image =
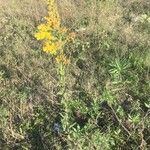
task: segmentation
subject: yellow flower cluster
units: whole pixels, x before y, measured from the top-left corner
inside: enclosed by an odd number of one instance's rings
[[[70,60],[63,54],[59,55],[56,57],[56,62],[58,63],[62,63],[66,65],[70,63]]]
[[[73,33],[69,33],[67,29],[66,28],[61,26],[61,23],[59,15],[57,8],[57,4],[56,4],[55,0],[47,0],[48,8],[48,17],[45,17],[45,23],[41,24],[37,27],[38,31],[35,34],[35,38],[38,40],[42,40],[43,42],[43,51],[52,55],[56,58],[56,62],[58,63],[69,64],[70,60],[64,55],[64,46],[67,42],[69,40],[73,40],[75,34]]]

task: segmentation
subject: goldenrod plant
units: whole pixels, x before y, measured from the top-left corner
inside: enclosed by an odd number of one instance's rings
[[[55,58],[57,63],[61,63],[66,65],[70,63],[70,61],[65,54],[65,50],[64,47],[67,43],[70,40],[74,38],[75,34],[71,33],[67,28],[62,26],[60,17],[58,12],[57,5],[55,0],[47,0],[48,10],[48,15],[49,16],[45,17],[45,23],[40,24],[37,28],[38,30],[36,34],[35,33],[35,38],[38,40],[42,40],[43,42],[43,51],[47,53],[49,53]]]

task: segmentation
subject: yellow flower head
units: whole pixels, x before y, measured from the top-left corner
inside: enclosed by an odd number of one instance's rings
[[[49,53],[53,55],[56,55],[57,51],[57,47],[55,43],[49,43],[47,41],[43,47],[43,51],[47,53]]]
[[[68,30],[66,27],[61,27],[59,30],[60,34],[67,34]]]
[[[50,32],[42,31],[38,31],[40,32],[35,33],[35,38],[38,40],[53,40],[54,38]]]
[[[38,30],[46,32],[52,29],[50,27],[48,24],[40,24],[37,28]]]

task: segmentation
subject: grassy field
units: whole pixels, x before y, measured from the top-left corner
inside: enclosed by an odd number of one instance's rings
[[[48,15],[48,9],[46,1],[42,0],[0,0],[0,149],[5,150],[150,150],[150,1],[148,0],[80,0],[57,0],[58,12],[61,20],[61,24],[71,31],[75,36],[72,42],[67,42],[64,47],[66,56],[68,56],[70,63],[62,66],[57,64],[53,55],[42,52],[44,42],[36,40],[35,35],[38,25],[45,22],[44,17]]]

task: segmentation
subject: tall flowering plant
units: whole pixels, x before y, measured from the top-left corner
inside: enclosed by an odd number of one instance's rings
[[[47,53],[50,53],[55,59],[57,63],[65,65],[70,63],[70,59],[66,57],[66,56],[64,53],[64,47],[70,40],[74,39],[75,35],[73,32],[71,32],[65,27],[61,25],[61,20],[58,12],[57,5],[55,1],[56,0],[47,0],[48,10],[48,15],[49,16],[45,17],[45,22],[41,24],[37,27],[37,31],[35,34],[35,38],[38,40],[42,40],[43,42],[43,51]]]
[[[37,40],[41,40],[43,44],[43,51],[50,54],[55,59],[57,68],[58,78],[59,76],[58,84],[59,90],[57,94],[58,95],[59,95],[61,99],[61,103],[65,112],[63,115],[62,120],[62,121],[66,118],[67,114],[67,109],[68,109],[65,103],[67,99],[65,95],[66,91],[66,65],[70,64],[70,60],[66,55],[67,52],[66,51],[65,47],[70,41],[74,40],[75,36],[75,33],[70,31],[65,27],[61,25],[61,20],[57,9],[57,5],[55,1],[56,0],[45,0],[47,1],[48,9],[48,15],[49,16],[45,17],[45,22],[41,24],[37,27],[37,32],[35,33],[35,37]],[[65,126],[63,126],[63,130],[65,130]]]

